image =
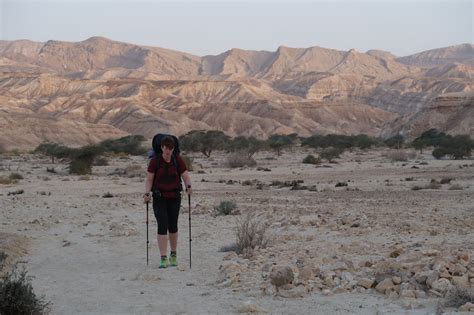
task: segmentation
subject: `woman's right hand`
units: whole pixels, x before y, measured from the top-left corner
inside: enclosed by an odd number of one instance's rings
[[[144,201],[144,203],[149,203],[151,200],[151,195],[150,193],[146,193],[143,195]]]

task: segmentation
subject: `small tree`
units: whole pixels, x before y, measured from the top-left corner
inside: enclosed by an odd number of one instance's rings
[[[258,139],[252,136],[250,137],[238,136],[233,139],[230,143],[228,147],[229,151],[237,152],[241,151],[246,153],[248,159],[252,159],[253,155],[266,147],[266,142]]]
[[[321,152],[320,156],[322,159],[326,159],[329,162],[334,162],[332,161],[336,158],[339,158],[343,151],[341,148],[326,148]]]
[[[55,162],[54,158],[63,158],[68,157],[72,154],[73,150],[63,145],[62,145],[55,143],[43,143],[41,144],[35,148],[34,152],[36,153],[40,153],[51,157],[51,161],[53,165]]]
[[[385,139],[385,143],[388,147],[392,148],[401,149],[403,146],[405,140],[403,136],[399,134],[399,135],[394,136],[386,140]]]
[[[192,131],[187,134],[180,137],[180,144],[183,150],[193,152],[200,152],[204,155],[209,158],[214,150],[223,150],[230,141],[230,137],[226,135],[221,131],[213,130],[205,131],[199,130],[197,131]]]
[[[146,139],[141,135],[130,135],[117,139],[108,139],[101,142],[98,146],[102,147],[104,152],[125,153],[133,155],[142,155],[146,153],[146,148],[141,147],[141,143]]]
[[[372,138],[365,134],[360,134],[351,138],[354,146],[359,148],[362,149],[368,149],[377,144],[377,143],[376,139]]]
[[[277,155],[280,156],[283,149],[292,145],[295,139],[296,138],[291,135],[271,135],[267,140],[268,146],[275,151],[276,151]]]
[[[469,135],[460,135],[452,136],[448,135],[441,140],[439,145],[433,152],[433,156],[440,155],[444,152],[444,155],[448,155],[455,159],[462,159],[471,155],[472,148],[474,147],[473,141],[471,139]]]

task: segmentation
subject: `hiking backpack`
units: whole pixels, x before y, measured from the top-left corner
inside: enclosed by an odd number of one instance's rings
[[[157,159],[157,163],[155,171],[155,177],[159,167],[160,169],[161,156],[163,152],[161,148],[161,142],[163,138],[167,136],[173,138],[175,145],[172,155],[171,159],[174,166],[175,166],[178,173],[177,175],[179,179],[180,187],[180,192],[182,189],[182,180],[180,174],[179,165],[177,162],[177,158],[180,154],[179,141],[177,137],[173,135],[157,133],[152,140],[152,149],[148,153],[149,163],[155,155]],[[154,186],[154,180],[153,183]]]

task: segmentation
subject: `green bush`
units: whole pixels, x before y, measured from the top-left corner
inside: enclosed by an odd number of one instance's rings
[[[71,161],[71,162],[69,166],[69,172],[72,174],[83,175],[87,174],[91,174],[92,170],[92,163],[86,160],[83,160],[78,159]]]
[[[237,204],[233,201],[221,201],[218,205],[214,207],[214,212],[215,210],[216,215],[228,215],[232,214],[232,211],[237,208]]]
[[[437,158],[435,159],[440,159],[444,157],[446,154],[445,150],[442,148],[435,148],[432,152],[433,157]]]
[[[92,145],[86,146],[74,150],[72,154],[73,158],[69,166],[69,172],[72,174],[76,174],[80,175],[89,174],[92,172],[92,166],[94,159],[98,156],[103,153],[103,147],[99,146]]]
[[[44,314],[48,312],[50,303],[45,301],[45,297],[39,297],[34,293],[30,278],[25,270],[19,271],[15,267],[12,272],[10,272],[1,278],[0,285],[0,314]]]
[[[307,164],[321,164],[321,159],[320,157],[316,157],[313,155],[309,154],[303,159],[302,163]]]

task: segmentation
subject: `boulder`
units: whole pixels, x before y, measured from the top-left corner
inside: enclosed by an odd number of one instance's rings
[[[287,284],[292,283],[294,279],[294,275],[292,270],[289,266],[285,266],[283,267],[278,267],[274,268],[270,275],[271,283],[276,286],[278,287]]]

